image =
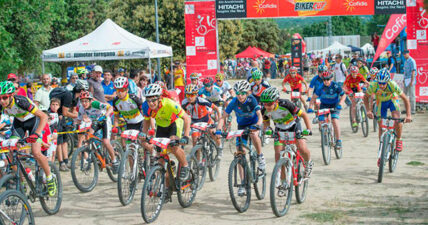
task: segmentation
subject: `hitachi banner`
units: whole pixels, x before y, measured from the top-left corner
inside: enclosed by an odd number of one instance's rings
[[[406,0],[375,0],[374,6],[375,8],[375,14],[405,14],[406,12]]]

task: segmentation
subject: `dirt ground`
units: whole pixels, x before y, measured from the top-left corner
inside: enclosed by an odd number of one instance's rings
[[[172,202],[165,205],[155,224],[280,224],[288,223],[299,224],[428,224],[428,125],[428,113],[414,115],[412,124],[405,124],[403,136],[404,140],[404,150],[400,155],[396,171],[393,173],[385,172],[383,183],[377,183],[378,168],[377,164],[378,139],[370,122],[370,133],[367,139],[363,137],[361,130],[354,135],[351,131],[347,108],[341,112],[341,124],[344,153],[343,158],[339,160],[335,159],[333,153],[331,164],[326,167],[323,163],[318,129],[314,128],[314,135],[306,139],[315,164],[311,178],[306,201],[302,204],[297,204],[293,195],[291,210],[283,217],[277,219],[272,212],[269,200],[269,187],[274,161],[273,142],[263,149],[267,163],[267,191],[265,199],[257,201],[253,192],[250,208],[244,213],[238,213],[232,205],[227,188],[227,171],[233,157],[228,148],[225,149],[219,176],[215,182],[206,181],[202,190],[198,192],[194,204],[189,208],[181,209],[175,194]],[[140,224],[144,223],[140,213],[140,202],[142,182],[132,203],[124,208],[119,202],[116,183],[112,183],[105,172],[101,173],[98,185],[91,193],[80,193],[74,185],[69,172],[62,173],[64,196],[60,212],[52,217],[45,214],[38,202],[32,204],[37,224],[59,224],[63,225],[74,224],[98,224],[102,225],[113,224]],[[273,82],[277,87],[279,82]]]

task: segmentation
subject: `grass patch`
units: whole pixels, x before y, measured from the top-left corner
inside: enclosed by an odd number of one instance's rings
[[[405,164],[408,164],[406,165],[416,166],[420,166],[424,165],[424,163],[417,161],[411,161]]]
[[[342,212],[332,211],[325,211],[321,212],[311,213],[303,215],[303,217],[310,219],[317,222],[323,223],[332,222],[342,219],[344,216]]]

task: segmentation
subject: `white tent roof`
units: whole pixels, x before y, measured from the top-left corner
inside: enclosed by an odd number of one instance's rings
[[[321,51],[325,54],[329,53],[330,51],[333,54],[344,54],[344,52],[350,52],[351,50],[351,48],[347,46],[343,45],[340,43],[336,41],[333,44],[328,47],[324,49],[320,50]]]
[[[373,46],[371,44],[367,43],[362,47],[361,48],[365,54],[375,54],[375,50]]]
[[[167,46],[146,40],[127,31],[119,26],[110,19],[108,19],[93,31],[85,36],[64,45],[44,51],[42,53],[42,60],[50,62],[69,61],[81,61],[104,60],[139,59],[140,58],[151,58],[172,57],[172,48]]]

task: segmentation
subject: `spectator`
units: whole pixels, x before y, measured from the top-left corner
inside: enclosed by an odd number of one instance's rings
[[[271,73],[270,75],[270,70],[272,65],[271,60],[270,62],[269,58],[267,58],[264,60],[263,67],[263,77],[266,78],[270,77]]]
[[[411,114],[415,114],[416,110],[415,92],[416,78],[416,64],[415,60],[411,57],[408,50],[404,50],[403,53],[404,57],[406,60],[404,64],[404,88],[405,94],[409,97],[411,106]],[[404,113],[406,112],[401,112]]]
[[[107,103],[104,95],[104,91],[103,87],[101,83],[101,75],[103,72],[102,66],[96,65],[93,70],[91,74],[91,78],[89,79],[88,80],[89,88],[89,92],[91,92],[94,98],[103,103]]]
[[[185,85],[184,80],[184,71],[180,63],[178,63],[177,66],[176,70],[174,72],[174,85],[177,90],[177,87],[180,91],[179,96],[179,98],[181,102],[184,98]]]
[[[303,57],[303,72],[302,76],[307,78],[309,70],[310,65],[310,61],[308,56],[307,55],[306,53]]]
[[[345,81],[346,80],[347,72],[345,65],[342,61],[342,57],[339,53],[335,58],[336,62],[334,65],[333,69],[334,73],[334,79],[337,84],[342,88]],[[345,103],[349,106],[351,103],[348,97],[345,101]]]
[[[104,79],[102,83],[102,86],[104,91],[104,95],[107,102],[111,105],[113,105],[113,100],[116,96],[116,91],[114,87],[114,85],[112,81],[112,75],[110,70],[105,70],[104,73]]]
[[[70,77],[70,82],[66,85],[66,89],[69,91],[72,91],[78,78],[78,75],[76,73],[72,73]]]
[[[270,71],[271,77],[272,79],[276,79],[277,73],[277,65],[276,60],[272,58],[271,61],[271,66]]]
[[[374,32],[374,33],[371,38],[371,41],[375,51],[376,51],[379,43],[380,38],[377,33],[378,32]]]
[[[145,100],[145,98],[143,94],[144,92],[145,87],[148,85],[148,77],[144,75],[141,75],[139,81],[138,80],[137,90],[138,88],[137,97],[139,97],[140,98],[143,103]]]
[[[284,59],[282,58],[281,57],[278,61],[278,65],[279,75],[281,78],[284,76]]]
[[[134,69],[135,70],[131,70],[128,81],[129,82],[128,93],[133,95],[137,95],[137,83],[139,78],[138,75],[138,71]]]
[[[348,68],[353,65],[353,66],[357,66],[358,58],[358,53],[355,52],[353,55],[351,60],[350,61],[349,67]]]
[[[390,73],[396,73],[396,60],[394,56],[393,57],[390,51],[387,51],[388,62],[387,63],[388,66],[387,67]]]
[[[15,93],[17,95],[25,96],[26,98],[27,94],[24,88],[20,87],[17,76],[15,74],[11,73],[9,74],[8,75],[7,80],[12,82],[14,85],[16,90]]]
[[[32,100],[33,100],[32,85],[31,81],[30,83],[29,81],[26,86],[27,86],[27,97]]]
[[[246,77],[247,81],[249,81],[252,77],[252,72],[259,69],[259,65],[258,61],[254,60],[252,62],[251,60],[249,71],[248,69]]]
[[[125,76],[125,69],[121,68],[119,68],[118,71],[118,76],[123,77]]]
[[[52,88],[56,88],[59,87],[57,79],[54,77],[51,78],[52,82],[51,80],[51,86]]]
[[[348,68],[350,64],[350,58],[347,56],[346,55],[343,59],[343,63],[345,64],[346,68]]]
[[[48,110],[50,106],[50,102],[49,95],[53,88],[52,89],[51,82],[51,75],[49,74],[43,74],[41,78],[42,84],[42,85],[35,94],[34,99],[35,104],[38,105],[39,109],[43,111],[44,111]]]

